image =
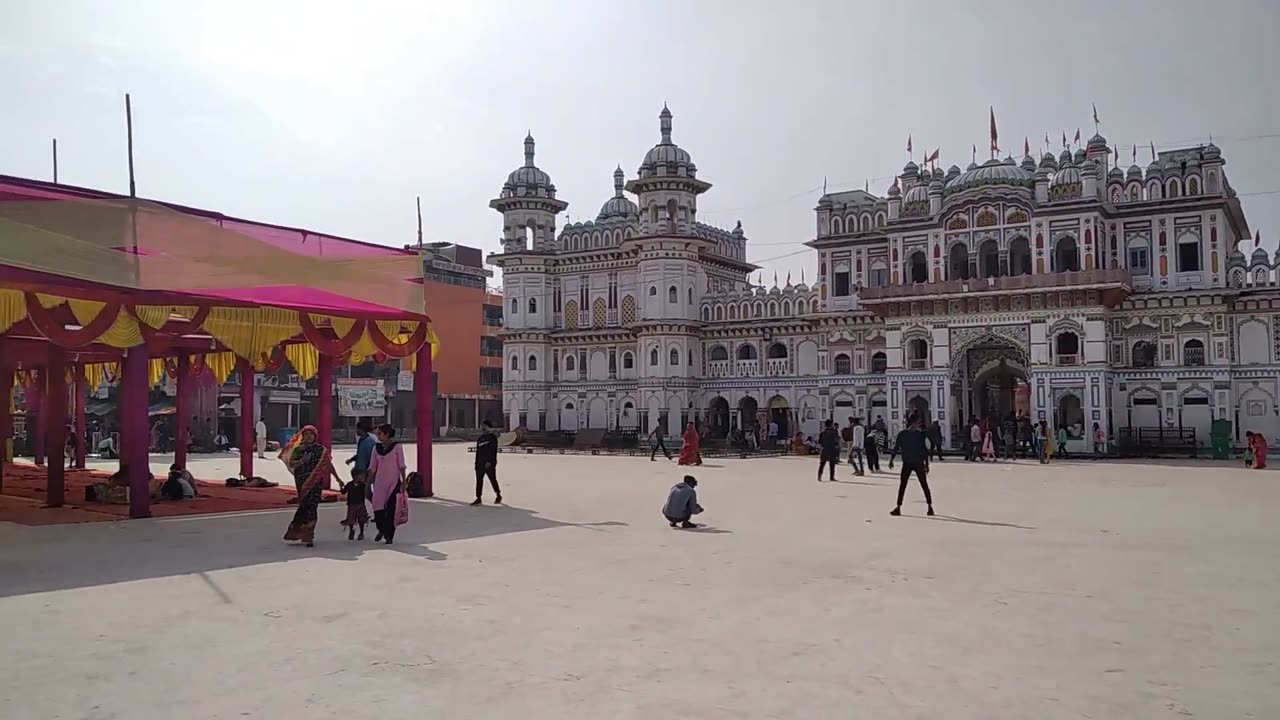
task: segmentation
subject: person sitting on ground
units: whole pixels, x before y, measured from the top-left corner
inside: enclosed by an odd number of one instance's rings
[[[808,449],[803,435],[801,432],[797,432],[793,437],[792,442],[792,451],[794,455],[808,455]]]
[[[232,446],[229,438],[224,432],[220,431],[215,438],[215,449],[220,452],[228,452]]]
[[[104,437],[99,441],[97,449],[98,454],[101,459],[117,459],[119,455],[118,449],[116,443],[115,434]]]
[[[665,503],[662,512],[671,527],[678,527],[687,529],[699,527],[690,521],[692,516],[703,512],[703,508],[698,504],[696,489],[698,482],[692,475],[685,475],[680,483],[676,484],[670,489]]]
[[[183,477],[184,473],[177,464],[173,464],[166,479],[161,486],[160,493],[161,498],[171,500],[179,500],[194,498],[194,488]]]
[[[804,444],[809,453],[806,454],[815,454],[820,450],[820,446],[811,434],[804,439]]]

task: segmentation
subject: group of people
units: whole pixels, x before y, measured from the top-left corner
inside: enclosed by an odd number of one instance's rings
[[[677,460],[678,464],[683,466],[694,465],[702,465],[701,448],[702,437],[695,422],[689,421],[682,435],[682,445]],[[661,450],[667,460],[671,460],[672,456],[664,441],[665,431],[662,423],[658,423],[649,436],[651,447],[650,461],[655,461],[657,452]]]
[[[985,461],[994,462],[1003,455],[1005,459],[1036,457],[1043,464],[1047,464],[1056,456],[1065,458],[1069,457],[1067,446],[1073,435],[1065,425],[1060,425],[1053,431],[1045,420],[1036,421],[1019,411],[1016,416],[1008,418],[1002,423],[989,420],[970,419],[963,436],[966,459],[970,461]],[[1106,450],[1106,433],[1096,421],[1091,429],[1095,456],[1102,456]]]
[[[835,466],[840,463],[842,439],[848,446],[848,461],[857,476],[863,476],[862,457],[866,452],[867,470],[879,472],[879,451],[882,447],[884,430],[883,419],[878,417],[869,434],[862,425],[861,419],[850,417],[848,426],[842,431],[836,429],[834,421],[827,419],[818,440],[820,458],[817,478],[820,483],[823,479],[823,471],[827,469],[829,481],[835,482]],[[934,515],[931,492],[927,479],[931,454],[941,459],[940,429],[925,428],[923,418],[913,413],[908,416],[906,428],[899,432],[890,450],[889,469],[893,470],[894,460],[898,455],[902,455],[902,467],[896,505],[890,514],[899,517],[910,476],[914,473],[926,499],[928,516]]]
[[[297,510],[284,535],[284,540],[301,542],[308,547],[313,547],[323,487],[327,479],[333,476],[346,499],[347,513],[342,525],[348,528],[348,540],[363,539],[368,519],[366,501],[374,507],[373,521],[378,533],[374,540],[392,544],[397,527],[408,520],[406,465],[402,448],[396,440],[396,429],[387,422],[373,428],[370,421],[363,419],[357,424],[357,451],[346,463],[352,466],[351,482],[344,482],[335,468],[330,451],[318,442],[318,430],[312,425],[304,426],[281,451],[279,456],[293,475],[298,494]]]

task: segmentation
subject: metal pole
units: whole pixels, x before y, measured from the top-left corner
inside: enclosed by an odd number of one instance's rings
[[[56,185],[59,181],[58,176],[58,161],[57,138],[52,138],[52,152],[53,174],[53,181]]]

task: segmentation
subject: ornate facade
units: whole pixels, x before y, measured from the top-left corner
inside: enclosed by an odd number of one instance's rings
[[[510,424],[545,430],[632,427],[646,431],[662,420],[673,430],[690,417],[707,421],[713,436],[772,417],[788,432],[816,433],[824,418],[881,417],[895,429],[913,409],[956,431],[968,417],[1005,417],[1019,410],[1069,429],[1075,451],[1091,450],[1093,422],[1112,435],[1126,427],[1195,428],[1198,444],[1208,444],[1212,419],[1230,419],[1237,439],[1248,429],[1280,436],[1280,259],[1256,248],[1248,259],[1240,249],[1250,232],[1216,145],[1162,151],[1148,167],[1112,168],[1113,153],[1101,135],[1074,151],[930,170],[909,162],[883,197],[860,190],[822,195],[816,209],[817,274],[812,285],[751,286],[742,225],[726,231],[697,221],[697,198],[708,189],[690,155],[671,140],[672,116],[665,106],[659,118],[661,137],[629,181],[616,169],[613,194],[595,220],[556,229],[555,216],[566,207],[547,174],[534,165],[534,139],[525,138],[525,164],[511,173],[492,207],[504,215],[503,251],[490,259],[503,268],[507,310],[503,405]]]

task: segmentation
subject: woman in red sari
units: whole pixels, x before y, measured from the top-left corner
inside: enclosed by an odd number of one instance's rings
[[[700,437],[695,425],[693,422],[689,422],[683,435],[683,444],[678,461],[678,465],[702,465],[700,453]]]
[[[1266,459],[1269,447],[1262,433],[1253,433],[1249,439],[1254,458],[1253,469],[1264,469],[1266,466]]]

